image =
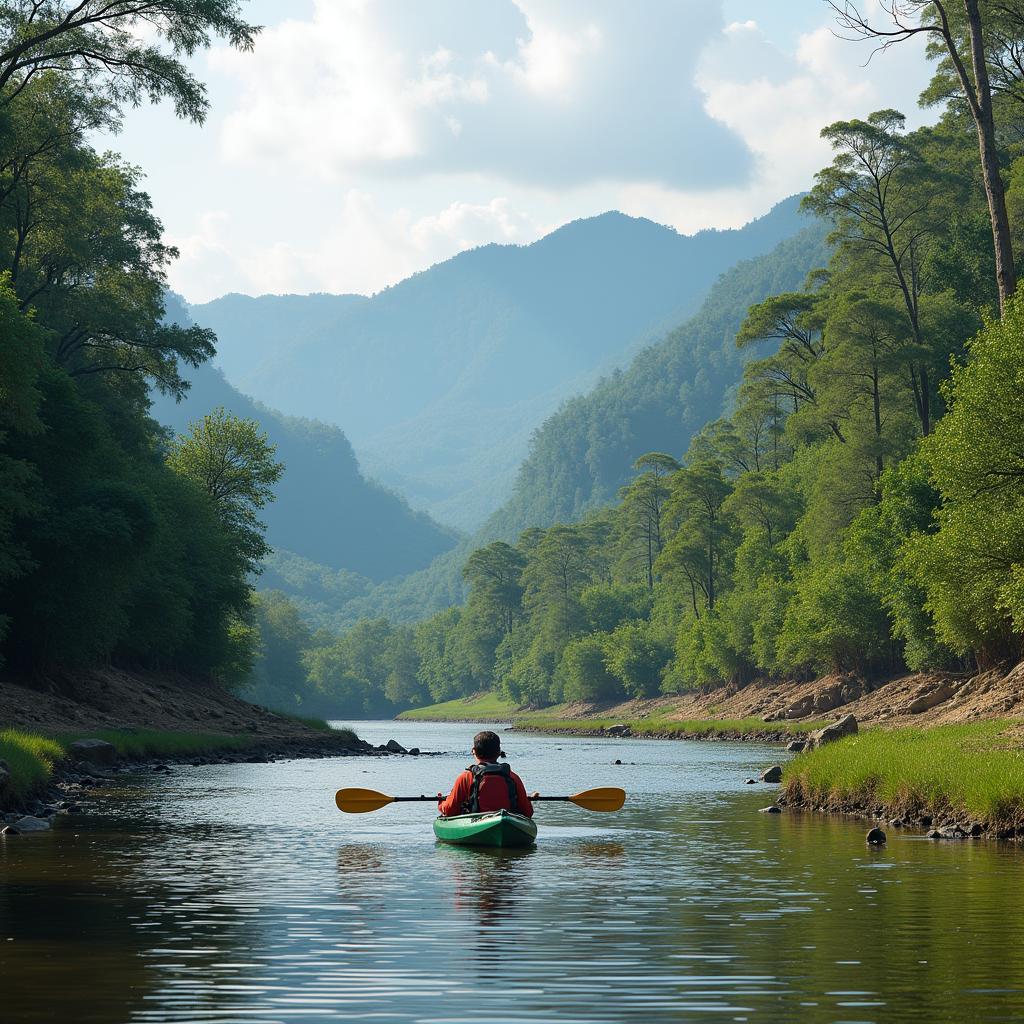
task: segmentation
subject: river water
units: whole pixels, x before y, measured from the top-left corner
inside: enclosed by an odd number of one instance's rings
[[[535,851],[474,851],[435,844],[430,804],[398,804],[369,815],[343,816],[332,804],[336,787],[357,785],[405,796],[445,788],[465,763],[473,725],[355,723],[361,736],[449,753],[436,758],[356,758],[183,768],[169,775],[125,776],[104,796],[99,814],[65,819],[59,832],[0,840],[0,1021],[197,1022],[411,1021],[437,1024],[632,1021],[1024,1021],[1024,851],[990,842],[937,843],[891,831],[887,848],[867,848],[862,823],[756,812],[772,800],[770,786],[743,786],[744,779],[781,758],[778,749],[748,744],[562,738],[506,733],[503,746],[530,790],[570,793],[597,785],[622,785],[630,795],[624,810],[607,816],[556,803],[539,806],[540,837]]]

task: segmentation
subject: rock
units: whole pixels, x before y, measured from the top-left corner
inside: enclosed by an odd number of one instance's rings
[[[416,747],[408,749],[408,754],[414,756],[418,756],[420,753],[420,748]]]
[[[885,832],[881,828],[873,827],[866,833],[866,842],[870,845],[882,845],[886,843],[887,839]]]
[[[46,819],[30,815],[26,815],[21,817],[15,822],[4,829],[4,834],[20,835],[49,830],[51,826]]]
[[[844,703],[841,688],[838,684],[821,691],[814,696],[813,712],[817,714],[822,714],[833,710]]]
[[[782,770],[781,766],[776,765],[767,769],[762,772],[760,778],[762,782],[772,784],[781,782],[782,778]]]
[[[904,822],[900,818],[895,818],[888,822],[889,826],[895,828],[901,828],[904,826]]]
[[[611,726],[606,729],[606,734],[613,736],[627,736],[631,735],[630,727],[626,724],[622,723]]]
[[[752,778],[747,778],[744,784],[747,785],[754,785],[756,784],[756,780]]]
[[[773,804],[767,807],[759,809],[759,813],[774,814],[780,814],[782,809],[778,806]]]
[[[969,823],[967,830],[967,833],[970,837],[975,838],[982,835],[984,832],[984,826],[977,822]]]
[[[116,760],[116,748],[109,742],[93,738],[88,738],[73,741],[69,747],[69,753],[78,760],[90,764],[113,765]]]
[[[792,740],[787,745],[785,749],[788,751],[796,753],[802,752],[805,748],[806,742],[802,740]]]
[[[806,749],[810,750],[814,748],[850,735],[858,733],[858,725],[855,716],[851,714],[847,714],[834,723],[810,734],[807,741]]]
[[[392,753],[399,754],[403,754],[408,753],[406,749],[394,739],[388,739],[385,749]]]
[[[963,685],[963,680],[946,680],[914,698],[906,708],[906,712],[910,714],[918,714],[928,710],[950,699]]]
[[[622,765],[622,763],[621,759],[617,759],[611,763],[615,765]]]
[[[788,707],[784,713],[784,717],[788,719],[793,719],[805,717],[813,712],[815,699],[813,695],[807,695]]]

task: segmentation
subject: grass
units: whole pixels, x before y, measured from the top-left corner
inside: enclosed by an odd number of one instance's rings
[[[680,720],[654,716],[640,719],[606,718],[593,717],[579,718],[565,717],[562,711],[568,705],[557,705],[538,711],[525,711],[490,691],[476,696],[454,700],[401,713],[399,719],[421,721],[507,721],[521,728],[543,731],[588,730],[596,731],[615,725],[628,725],[634,735],[717,735],[721,734],[740,735],[775,733],[799,735],[821,727],[825,722],[794,722],[784,721],[765,723],[761,718]]]
[[[15,797],[21,798],[47,782],[52,775],[55,764],[64,757],[65,752],[61,744],[52,739],[14,729],[0,730],[0,759],[6,763],[10,774],[9,788]]]
[[[187,756],[205,754],[220,750],[243,750],[259,742],[255,736],[211,733],[200,733],[139,729],[100,729],[90,730],[87,734],[63,735],[57,739],[66,747],[76,739],[88,737],[103,740],[112,744],[119,755],[127,757]]]
[[[311,716],[304,716],[272,708],[268,708],[272,713],[279,717],[305,726],[316,731],[327,732],[339,731],[334,729],[325,719]]]
[[[999,832],[1024,829],[1024,750],[1020,748],[1019,725],[1002,719],[921,729],[870,730],[820,748],[792,760],[783,770],[787,798],[800,803],[843,809],[882,807],[898,815],[927,813],[937,818],[969,817]]]
[[[408,710],[398,716],[401,720],[450,722],[455,721],[511,721],[517,714],[517,706],[491,691],[471,697],[458,699],[425,707]]]
[[[681,720],[653,716],[641,719],[603,718],[565,718],[550,714],[550,710],[542,712],[525,712],[514,716],[515,724],[523,728],[550,731],[578,729],[596,730],[616,725],[627,725],[634,735],[742,735],[776,733],[799,735],[822,727],[823,721],[801,722],[779,721],[767,723],[762,718],[752,717],[740,719],[703,719]]]

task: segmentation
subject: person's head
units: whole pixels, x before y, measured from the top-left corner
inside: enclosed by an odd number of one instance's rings
[[[480,731],[473,739],[473,752],[479,759],[487,761],[497,761],[502,752],[500,737],[492,731]]]

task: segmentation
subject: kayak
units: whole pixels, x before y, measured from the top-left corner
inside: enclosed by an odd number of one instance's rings
[[[434,833],[438,840],[452,844],[507,848],[519,848],[531,846],[536,842],[537,825],[530,819],[506,810],[496,812],[439,817],[434,820]]]

